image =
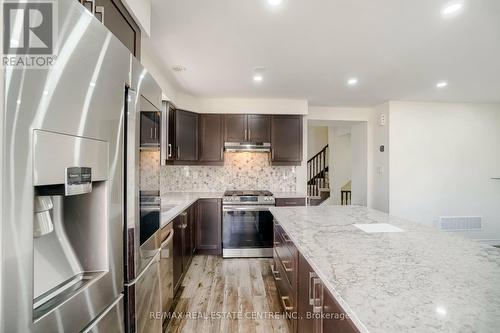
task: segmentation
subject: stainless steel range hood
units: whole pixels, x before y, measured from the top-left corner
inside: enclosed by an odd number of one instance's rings
[[[225,142],[224,145],[224,150],[227,152],[258,152],[269,153],[271,150],[271,144],[267,142],[266,143],[258,142]]]

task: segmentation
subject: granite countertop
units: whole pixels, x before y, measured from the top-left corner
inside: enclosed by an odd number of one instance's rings
[[[479,244],[455,234],[443,232],[434,228],[393,217],[381,212],[358,206],[318,206],[314,207],[297,207],[271,208],[271,212],[309,263],[318,274],[330,292],[334,295],[362,332],[498,332],[500,328],[500,250],[491,246]],[[369,224],[388,223],[406,231],[391,233],[367,233],[353,226],[353,224]]]
[[[162,228],[167,225],[176,217],[195,202],[199,199],[220,198],[224,197],[222,192],[167,192],[161,194],[161,204],[160,223]]]
[[[161,216],[160,214],[161,227],[165,226],[191,205],[199,199],[214,198],[223,198],[223,192],[167,192],[161,194]],[[277,192],[272,194],[277,198],[306,197],[305,193],[295,192]]]

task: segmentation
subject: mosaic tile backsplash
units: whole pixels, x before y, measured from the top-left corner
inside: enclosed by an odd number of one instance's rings
[[[160,174],[161,192],[217,192],[234,189],[263,189],[278,192],[296,192],[296,169],[292,166],[269,166],[268,154],[242,152],[238,153],[225,153],[225,159],[224,166],[161,166]],[[141,189],[153,189],[146,186],[155,186],[156,180],[154,166],[158,165],[159,156],[148,156],[147,160],[151,160],[151,165],[147,162],[142,163],[146,155],[141,158]]]
[[[159,174],[158,170],[160,167],[160,152],[156,151],[149,151],[145,150],[140,152],[140,189],[144,191],[144,190],[149,191],[153,190],[157,191],[161,189],[159,189],[159,180],[158,178]]]

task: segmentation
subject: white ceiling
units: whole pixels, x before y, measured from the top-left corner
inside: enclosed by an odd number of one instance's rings
[[[271,8],[265,0],[153,0],[150,43],[154,52],[179,89],[193,95],[203,97],[242,97],[307,99],[311,105],[346,106],[369,106],[390,100],[469,102],[500,102],[500,0],[466,0],[462,15],[448,19],[441,18],[441,7],[450,0],[286,0],[277,8]],[[258,66],[265,66],[264,81],[260,83],[252,82],[253,69]],[[359,78],[358,87],[346,87],[346,81],[351,75]],[[174,73],[171,69],[172,65],[183,65],[188,69],[184,72]],[[443,89],[436,89],[435,84],[441,80],[448,80],[449,86]]]

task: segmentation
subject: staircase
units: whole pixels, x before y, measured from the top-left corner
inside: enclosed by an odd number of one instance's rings
[[[318,205],[325,200],[330,197],[329,176],[328,172],[329,170],[328,164],[329,156],[329,148],[327,144],[325,147],[310,159],[307,161],[307,170],[308,174],[307,178],[307,182],[309,205]]]

